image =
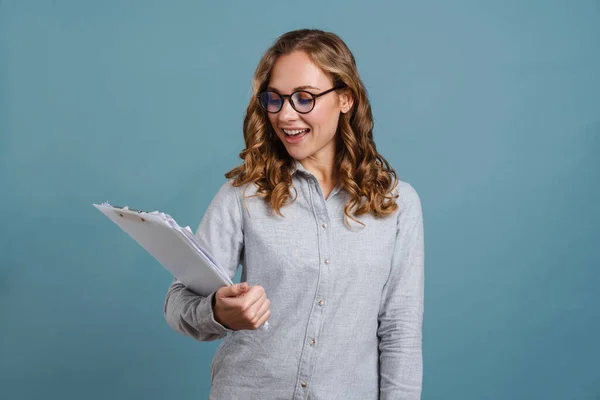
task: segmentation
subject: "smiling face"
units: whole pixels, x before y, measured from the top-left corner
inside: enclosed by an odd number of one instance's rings
[[[284,102],[283,106],[278,113],[268,113],[269,120],[275,132],[284,145],[289,155],[298,161],[307,160],[311,163],[328,165],[334,162],[335,150],[335,137],[339,118],[343,108],[349,108],[344,96],[340,96],[334,91],[317,98],[313,110],[306,114],[299,113],[290,105],[288,97]],[[329,76],[313,63],[305,52],[298,51],[279,56],[272,70],[267,90],[271,90],[287,96],[297,90],[304,90],[314,94],[318,94],[332,88],[333,84]],[[287,133],[297,133],[304,131],[294,136]]]

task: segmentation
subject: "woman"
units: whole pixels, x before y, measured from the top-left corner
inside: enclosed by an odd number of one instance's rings
[[[225,175],[229,180],[217,191],[200,224],[196,236],[233,278],[241,262],[243,283],[220,289],[208,297],[200,297],[175,280],[168,291],[165,303],[165,318],[173,329],[202,341],[225,338],[216,353],[211,368],[211,399],[420,399],[422,376],[423,256],[423,231],[421,205],[417,194],[410,184],[400,181],[386,160],[377,152],[372,133],[373,122],[370,105],[351,53],[339,36],[317,30],[299,30],[283,34],[263,56],[254,75],[254,88],[243,126],[246,149],[239,155],[245,162]],[[268,328],[260,326],[269,321]]]

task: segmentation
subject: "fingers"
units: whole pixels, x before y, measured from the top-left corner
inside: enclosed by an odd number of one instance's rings
[[[220,288],[217,292],[218,296],[222,298],[232,297],[236,297],[248,291],[248,285],[246,281],[241,283],[232,285]]]
[[[265,323],[269,318],[271,314],[271,312],[269,308],[262,317],[254,324],[254,328],[256,329],[261,326],[265,324]]]
[[[245,292],[238,296],[228,296],[228,294],[238,291],[234,288],[231,287],[242,284],[238,284],[228,287],[220,288],[216,295],[225,304],[229,307],[237,308],[242,312],[247,312],[258,302],[266,298],[266,294],[264,288],[259,285],[249,287]],[[244,283],[248,288],[248,283]],[[242,288],[237,290],[243,290]]]
[[[264,324],[270,315],[270,300],[267,299],[265,290],[261,285],[250,286],[246,282],[221,288],[217,292],[217,301],[215,307],[217,311],[224,323],[234,329],[255,329]],[[237,297],[234,293],[240,293]]]
[[[265,298],[266,299],[256,302],[255,304],[249,311],[248,316],[248,320],[250,324],[254,329],[261,325],[259,322],[270,309],[270,300]]]
[[[268,301],[266,295],[264,288],[260,286],[252,286],[245,295],[241,298],[242,302],[240,305],[242,314],[244,319],[250,324],[256,319],[263,314],[257,315],[259,311],[264,304],[265,301]]]
[[[258,302],[266,298],[266,293],[263,287],[259,285],[253,286],[244,294],[243,298],[245,302],[242,307],[246,310],[250,308]]]

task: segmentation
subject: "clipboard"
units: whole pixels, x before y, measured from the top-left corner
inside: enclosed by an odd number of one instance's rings
[[[217,264],[215,260],[207,250],[203,248],[193,234],[189,227],[180,227],[174,219],[167,214],[158,211],[148,212],[123,207],[113,206],[107,203],[93,205],[136,241],[166,269],[190,290],[202,296],[206,297],[221,287],[233,284],[230,278]]]

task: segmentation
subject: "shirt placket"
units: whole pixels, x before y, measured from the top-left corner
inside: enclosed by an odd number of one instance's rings
[[[327,290],[329,286],[330,273],[329,269],[331,265],[329,238],[330,222],[325,202],[320,190],[319,182],[312,174],[308,179],[310,205],[315,219],[318,239],[318,253],[319,271],[316,290],[307,324],[302,350],[294,399],[307,399],[317,358],[317,353],[319,346],[319,335],[322,325],[325,309],[327,305]]]

